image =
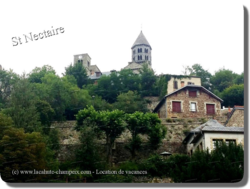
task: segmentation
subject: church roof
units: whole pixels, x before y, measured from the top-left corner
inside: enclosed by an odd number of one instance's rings
[[[150,47],[150,49],[152,49],[149,43],[142,32],[142,30],[134,43],[132,47],[133,48],[138,45],[145,45]]]

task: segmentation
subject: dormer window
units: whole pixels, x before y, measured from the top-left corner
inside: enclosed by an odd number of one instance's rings
[[[197,91],[189,91],[189,97],[197,97]]]

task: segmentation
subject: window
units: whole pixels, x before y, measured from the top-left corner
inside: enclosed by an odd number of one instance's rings
[[[175,112],[181,112],[181,102],[172,102],[172,111]]]
[[[195,91],[189,91],[189,97],[197,97],[197,92]]]
[[[234,139],[226,139],[226,145],[227,145],[231,144],[236,145],[236,140]]]
[[[80,60],[78,60],[78,63],[80,63]]]
[[[181,81],[181,87],[184,87],[184,81]]]
[[[207,112],[208,115],[212,115],[215,114],[215,105],[213,104],[206,104],[206,108]]]
[[[188,85],[194,85],[194,83],[192,82],[188,82]]]
[[[190,110],[193,112],[197,112],[196,105],[196,103],[195,102],[191,102],[190,106]]]
[[[88,62],[88,68],[90,66],[90,62]]]
[[[176,81],[174,81],[174,89],[178,89],[178,82]]]
[[[216,146],[221,146],[223,141],[222,139],[213,139],[213,149],[216,149]]]

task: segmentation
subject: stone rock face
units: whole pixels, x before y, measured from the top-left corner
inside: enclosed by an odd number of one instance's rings
[[[230,127],[234,126],[235,127],[244,127],[244,110],[237,109],[239,110],[234,110],[233,114],[232,115],[228,121],[226,125],[226,126]]]

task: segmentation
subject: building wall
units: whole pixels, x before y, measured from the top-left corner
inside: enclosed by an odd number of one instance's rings
[[[204,150],[206,150],[208,148],[210,152],[213,148],[213,139],[221,139],[225,142],[226,139],[232,139],[236,140],[236,143],[237,145],[242,144],[244,147],[244,133],[224,133],[220,132],[216,133],[215,132],[207,133],[208,132],[204,133],[204,142],[203,147],[204,145]]]
[[[227,126],[232,127],[230,126],[239,127],[244,127],[244,110],[238,110],[236,109],[226,125]]]
[[[184,78],[180,79],[172,77],[168,82],[168,87],[167,94],[169,94],[175,91],[176,90],[178,89],[173,89],[175,88],[174,87],[174,81],[177,81],[178,85],[178,88],[179,89],[182,88],[181,85],[182,80],[184,82],[184,86],[185,86],[189,83],[187,82],[191,82],[195,84],[193,85],[201,86],[201,79],[197,77]]]
[[[149,47],[145,45],[138,45],[140,46],[136,46],[132,49],[131,53],[132,52],[132,63],[133,61],[136,62],[145,62],[145,56],[148,56],[148,61],[150,62],[150,66],[152,62],[151,53],[150,47]],[[138,55],[142,55],[142,60],[138,60]],[[142,52],[140,53],[138,53],[138,49],[141,48],[142,48]],[[146,49],[144,48],[148,49],[148,53],[145,53],[144,49]],[[133,52],[135,49],[135,54],[133,54]],[[134,61],[133,59],[134,57],[135,59]]]
[[[189,90],[185,89],[167,97],[165,102],[161,107],[159,111],[160,113],[160,118],[209,118],[220,119],[217,117],[219,117],[221,113],[220,108],[221,110],[221,104],[218,100],[204,92],[201,92],[199,88],[197,92],[197,97],[189,97],[188,91]],[[181,102],[182,113],[173,112],[172,111],[172,103],[173,101],[177,101]],[[206,108],[206,104],[214,104],[215,106],[215,115],[207,115]],[[197,112],[194,112],[190,111],[190,105],[191,101],[196,103]]]

